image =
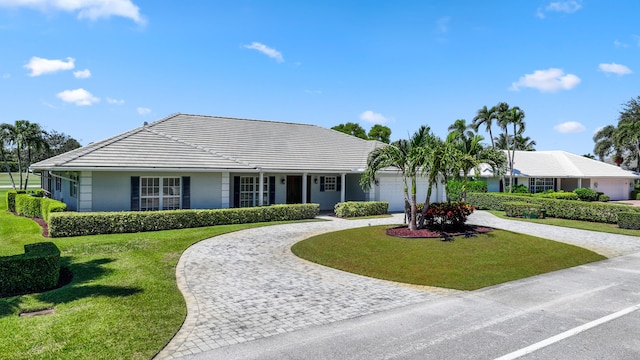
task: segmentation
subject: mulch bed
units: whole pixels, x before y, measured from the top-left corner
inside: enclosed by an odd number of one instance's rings
[[[391,236],[407,238],[443,238],[447,239],[459,236],[471,237],[480,234],[488,233],[493,230],[492,228],[470,225],[466,225],[461,229],[455,229],[442,231],[428,228],[410,231],[407,226],[392,228],[386,230],[386,234]]]

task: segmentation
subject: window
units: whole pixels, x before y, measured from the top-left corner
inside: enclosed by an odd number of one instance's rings
[[[140,177],[140,210],[167,210],[180,209],[181,191],[180,178],[178,177],[174,178],[148,177]]]
[[[62,179],[59,177],[55,177],[55,190],[56,192],[60,192],[62,187]]]
[[[324,191],[336,191],[337,189],[337,185],[336,187],[337,181],[335,176],[326,176],[324,180]]]
[[[240,177],[239,202],[239,207],[250,207],[259,205],[259,177]],[[263,205],[269,205],[269,181],[265,178],[263,181]]]
[[[554,188],[554,179],[552,178],[530,178],[529,181],[529,191],[532,193],[536,193],[543,192],[547,190],[553,190]]]
[[[77,175],[70,175],[70,196],[73,197],[77,197],[78,192],[78,188],[79,178]]]

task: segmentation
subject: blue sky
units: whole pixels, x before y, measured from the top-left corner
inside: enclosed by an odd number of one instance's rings
[[[526,134],[537,142],[537,150],[565,150],[580,154],[593,152],[592,134],[604,125],[615,124],[623,103],[639,95],[640,47],[640,2],[634,0],[606,1],[460,1],[268,1],[34,0],[0,0],[0,123],[26,119],[74,137],[86,145],[177,112],[315,124],[330,127],[340,123],[357,122],[367,129],[377,122],[392,128],[392,140],[407,137],[424,123],[443,138],[448,125],[461,118],[471,121],[478,109],[504,101],[525,110]]]

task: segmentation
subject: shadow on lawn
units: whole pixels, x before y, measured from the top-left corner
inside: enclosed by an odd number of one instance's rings
[[[86,285],[87,282],[91,282],[99,279],[115,271],[104,266],[116,260],[105,258],[92,260],[82,263],[71,263],[72,257],[61,257],[61,276],[59,287],[55,289],[32,295],[39,301],[49,304],[50,307],[60,304],[67,303],[84,298],[105,296],[108,297],[124,297],[134,295],[143,291],[139,288],[94,284],[96,285]],[[12,297],[4,298],[0,299],[0,317],[8,316],[19,312],[22,304],[26,295],[20,295]]]

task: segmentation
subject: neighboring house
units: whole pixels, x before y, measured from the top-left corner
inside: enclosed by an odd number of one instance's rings
[[[71,211],[129,211],[167,209],[203,209],[241,207],[297,203],[318,203],[321,210],[332,210],[337,202],[374,200],[390,201],[390,211],[402,211],[403,199],[402,180],[396,172],[382,173],[370,191],[364,192],[359,184],[370,151],[385,144],[375,141],[369,141],[314,125],[182,114],[176,114],[118,135],[31,165],[31,170],[42,173],[42,187],[50,192],[52,198],[65,202]]]
[[[640,179],[640,174],[629,171],[616,166],[564,151],[516,151],[514,162],[514,185],[526,185],[531,193],[541,192],[547,190],[556,190],[572,191],[577,188],[589,188],[607,195],[613,200],[627,200],[633,187],[634,180]],[[503,179],[494,175],[490,168],[480,168],[480,178],[487,181],[490,192],[503,191],[505,185],[509,186],[509,169]]]

